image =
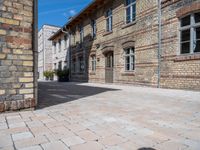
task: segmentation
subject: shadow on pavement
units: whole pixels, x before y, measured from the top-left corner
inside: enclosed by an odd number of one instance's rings
[[[109,91],[117,91],[118,89],[105,88],[80,85],[80,83],[72,83],[68,82],[64,83],[60,82],[39,82],[38,98],[38,102],[37,109],[41,109],[47,107],[64,103],[76,100],[82,98],[95,95],[98,94]]]

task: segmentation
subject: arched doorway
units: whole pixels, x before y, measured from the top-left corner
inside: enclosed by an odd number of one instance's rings
[[[113,74],[114,62],[114,58],[113,51],[111,51],[105,54],[105,82],[108,83],[113,83]]]

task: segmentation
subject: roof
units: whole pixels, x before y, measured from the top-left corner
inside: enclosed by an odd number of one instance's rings
[[[94,10],[100,5],[102,5],[108,0],[104,1],[106,0],[94,0],[90,3],[84,8],[76,15],[69,20],[62,28],[62,29],[58,30],[54,35],[49,38],[49,40],[54,40],[58,35],[62,33],[62,30],[63,29],[68,28],[69,28],[79,21],[80,20],[82,20],[84,18],[90,13]]]
[[[59,35],[62,33],[62,28],[60,29],[47,40],[53,40]]]

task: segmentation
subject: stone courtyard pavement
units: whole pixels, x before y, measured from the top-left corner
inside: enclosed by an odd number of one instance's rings
[[[131,86],[109,85],[86,83],[68,83],[44,82],[39,84],[39,104],[37,109],[33,111],[24,111],[9,113],[4,113],[0,114],[0,149],[3,150],[200,150],[200,92],[196,92],[176,90],[171,90]]]

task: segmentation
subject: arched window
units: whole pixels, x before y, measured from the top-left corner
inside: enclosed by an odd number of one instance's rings
[[[125,71],[131,71],[135,70],[135,56],[134,51],[135,53],[135,48],[133,47],[131,48],[126,48],[125,51]]]
[[[94,55],[92,56],[91,57],[91,64],[92,66],[91,67],[93,72],[97,71],[96,70],[96,56]]]

